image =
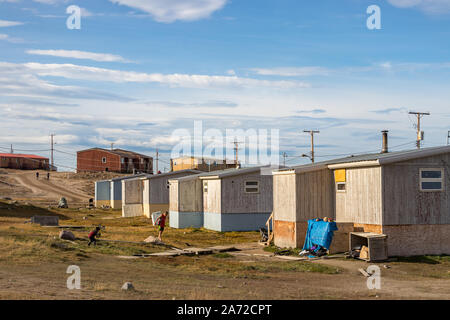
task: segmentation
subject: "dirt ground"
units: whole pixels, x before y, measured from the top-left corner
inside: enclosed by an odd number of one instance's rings
[[[93,199],[95,191],[94,182],[98,180],[109,179],[122,175],[113,173],[84,173],[62,172],[50,172],[50,179],[47,181],[47,171],[37,170],[22,170],[0,169],[0,197],[13,199],[41,205],[55,205],[61,197],[65,197],[70,206],[77,206],[86,205],[91,197]],[[39,172],[39,179],[36,178],[36,172]]]
[[[357,269],[370,266],[363,261],[340,258],[305,261],[289,261],[273,255],[257,243],[259,236],[258,232],[222,233],[199,229],[167,229],[164,239],[166,244],[180,248],[220,245],[233,245],[242,250],[234,252],[195,256],[159,257],[136,258],[132,255],[165,251],[166,247],[132,242],[142,241],[150,235],[156,235],[156,231],[147,218],[120,218],[120,212],[108,210],[66,209],[51,209],[0,202],[0,299],[188,299],[192,300],[213,299],[383,299],[450,299],[450,257],[418,257],[387,262],[377,264],[381,271],[381,290],[368,290],[367,280]],[[85,240],[71,242],[58,239],[59,228],[47,227],[25,223],[34,214],[56,215],[60,216],[60,225],[80,226],[84,229],[71,229],[78,238],[85,238],[93,226],[100,224],[105,226],[100,242],[96,247],[88,247]],[[79,266],[81,271],[81,290],[69,290],[65,284],[69,276],[66,272],[70,265]],[[120,287],[127,281],[132,282],[136,290],[123,292]],[[131,243],[109,242],[105,240],[123,240]]]

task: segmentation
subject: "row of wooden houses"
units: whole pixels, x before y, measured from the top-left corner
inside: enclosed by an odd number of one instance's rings
[[[328,217],[336,221],[339,229],[332,244],[334,251],[347,251],[349,234],[356,231],[386,235],[389,256],[432,254],[450,254],[450,175],[450,146],[398,152],[386,152],[349,157],[276,170],[270,175],[258,168],[229,169],[215,172],[200,172],[192,169],[152,176],[142,176],[122,179],[122,213],[124,217],[144,215],[148,217],[155,211],[169,211],[170,226],[174,228],[200,227],[220,231],[238,231],[257,230],[265,225],[273,212],[273,227],[275,245],[282,247],[302,247],[305,239],[308,219]]]

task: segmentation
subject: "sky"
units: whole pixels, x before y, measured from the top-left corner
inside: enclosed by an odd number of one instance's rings
[[[422,128],[425,132],[424,147],[445,145],[450,127],[450,57],[450,0],[320,0],[73,0],[0,0],[0,152],[8,152],[12,143],[15,153],[33,153],[49,157],[50,134],[55,134],[55,163],[62,171],[76,168],[76,151],[93,147],[110,148],[111,142],[116,147],[135,151],[154,156],[157,148],[160,153],[160,168],[167,171],[171,154],[182,139],[176,134],[181,130],[194,133],[194,121],[201,121],[203,132],[212,131],[225,134],[227,130],[278,130],[279,144],[271,150],[278,156],[287,153],[286,166],[308,163],[309,159],[301,156],[310,151],[310,137],[303,130],[320,130],[315,137],[315,161],[381,150],[381,130],[389,130],[390,151],[414,149],[416,139],[415,118],[408,111],[431,112],[422,118]],[[72,5],[82,8],[80,29],[69,29],[67,8]],[[367,22],[373,13],[366,10],[372,5],[380,6],[381,29],[368,29]],[[256,147],[251,144],[241,143],[241,155]]]

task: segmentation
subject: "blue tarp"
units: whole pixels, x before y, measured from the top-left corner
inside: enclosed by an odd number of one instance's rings
[[[304,245],[302,250],[307,250],[315,245],[319,245],[327,249],[329,249],[334,235],[334,231],[338,230],[337,226],[335,222],[326,222],[322,220],[317,221],[314,219],[308,221],[308,227]]]

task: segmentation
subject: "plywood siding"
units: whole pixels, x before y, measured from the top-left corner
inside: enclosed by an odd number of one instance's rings
[[[351,222],[363,224],[373,224],[378,225],[382,224],[382,204],[381,167],[371,167],[367,168],[354,168],[346,170],[346,192],[336,192],[336,222]]]
[[[195,180],[181,181],[179,183],[179,190],[178,192],[179,196],[178,200],[179,204],[179,212],[203,212],[203,202],[202,183],[200,179],[193,179]]]
[[[317,171],[302,173],[296,175],[296,195],[297,199],[296,216],[296,222],[303,222],[310,219],[327,217],[335,219],[334,200],[334,180],[332,171],[327,169]],[[287,190],[285,192],[291,192],[293,191]]]
[[[383,225],[390,225],[432,224],[450,224],[450,154],[430,157],[388,165],[383,167],[383,176],[384,190],[383,194],[384,212]],[[444,168],[444,180],[445,184],[443,192],[420,192],[420,179],[419,170],[422,168]]]
[[[179,201],[178,203],[179,197],[179,185],[178,181],[176,181],[170,183],[169,194],[169,210],[172,211],[179,211]]]
[[[221,205],[222,213],[263,213],[272,212],[273,208],[273,177],[270,175],[262,175],[252,173],[254,174],[243,174],[238,176],[223,178],[221,190],[222,196],[222,203]],[[245,193],[245,181],[259,181],[259,193]]]
[[[150,183],[150,193],[149,200],[150,198],[150,203],[155,204],[164,204],[169,203],[169,187],[168,180],[174,179],[195,174],[188,172],[180,173],[158,177],[157,175],[149,179]]]
[[[211,213],[221,213],[221,180],[219,179],[215,180],[211,179],[212,180],[203,180],[202,185],[208,184],[208,191],[203,193],[203,204],[204,212]]]
[[[296,191],[296,174],[283,174],[281,175],[273,175],[273,204],[274,220],[277,221],[295,222],[297,220],[296,209],[297,204]]]
[[[123,200],[124,204],[142,204],[143,196],[143,185],[142,180],[123,180],[122,182],[123,196]]]

